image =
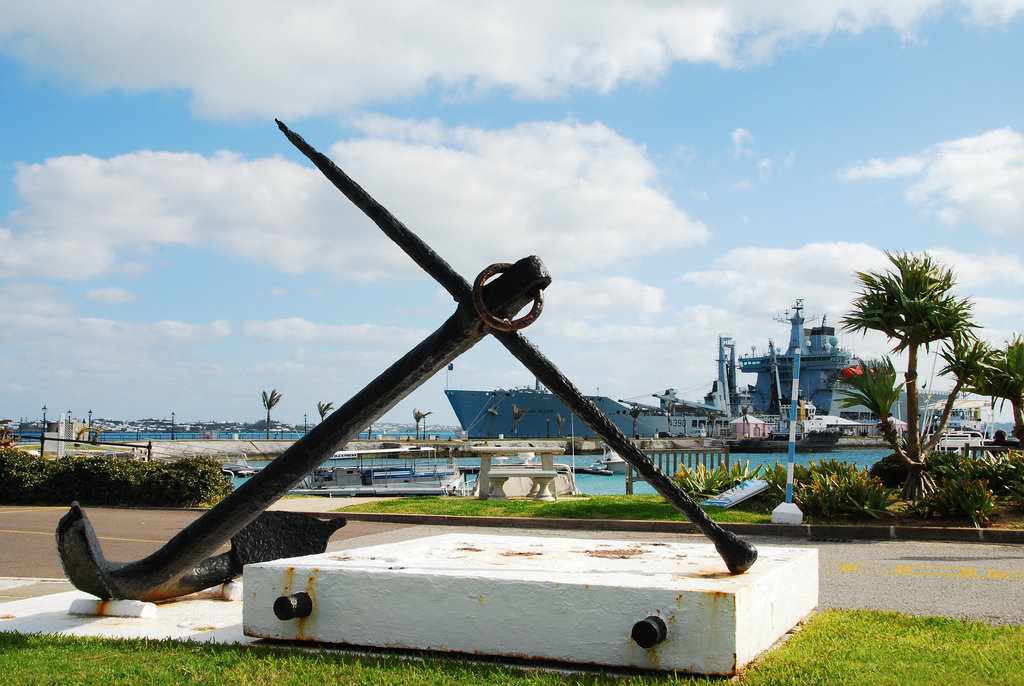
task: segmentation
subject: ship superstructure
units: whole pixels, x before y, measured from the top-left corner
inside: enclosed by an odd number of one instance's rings
[[[739,358],[739,369],[743,372],[757,374],[757,380],[750,389],[752,411],[759,414],[780,415],[782,406],[787,406],[791,401],[795,351],[801,350],[799,394],[804,401],[812,403],[820,414],[839,414],[838,403],[833,407],[835,393],[842,387],[842,370],[853,364],[854,356],[850,351],[840,348],[834,327],[827,326],[823,317],[821,325],[804,329],[803,300],[798,299],[788,320],[791,325],[790,340],[785,352],[778,351],[773,340],[769,340],[769,353],[762,355],[753,354]]]
[[[798,347],[802,354],[798,402],[816,407],[818,414],[838,414],[838,406],[833,407],[833,393],[841,387],[841,371],[852,363],[853,354],[839,347],[834,328],[823,323],[808,330],[804,330],[803,301],[797,299],[793,314],[787,318],[791,325],[790,343],[785,352],[778,351],[773,341],[769,340],[769,352],[764,355],[738,356],[732,336],[721,334],[718,341],[717,378],[702,402],[679,398],[673,388],[652,395],[660,401],[654,405],[600,396],[588,396],[627,436],[713,436],[728,428],[729,419],[747,415],[777,416],[791,401],[794,353]],[[593,434],[556,396],[538,384],[533,387],[490,390],[445,390],[446,395],[468,438],[555,438]],[[753,385],[741,383],[738,372],[754,373],[758,378]]]

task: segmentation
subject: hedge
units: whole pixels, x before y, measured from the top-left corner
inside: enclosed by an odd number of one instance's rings
[[[0,504],[17,505],[67,505],[76,500],[84,506],[116,506],[201,507],[214,505],[232,491],[231,483],[223,477],[218,461],[207,457],[190,457],[171,462],[144,462],[92,456],[76,456],[59,459],[46,459],[11,448],[0,448]]]

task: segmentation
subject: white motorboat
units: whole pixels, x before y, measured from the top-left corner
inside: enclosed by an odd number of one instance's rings
[[[433,447],[419,446],[356,451],[339,451],[311,473],[298,488],[292,489],[289,493],[301,495],[344,496],[469,495],[469,489],[465,477],[454,458],[438,456]]]
[[[625,474],[627,467],[626,461],[614,451],[606,446],[602,457],[593,464],[593,467],[597,469],[603,469],[614,473]]]

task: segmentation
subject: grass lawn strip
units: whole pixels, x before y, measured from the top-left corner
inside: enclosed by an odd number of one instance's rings
[[[617,495],[565,498],[552,502],[540,502],[529,500],[479,500],[475,498],[442,497],[438,496],[388,499],[339,508],[336,512],[353,512],[463,516],[586,519],[672,521],[685,521],[684,515],[658,495]],[[706,507],[713,520],[725,522],[770,523],[771,511],[757,511],[756,506],[750,509]]]
[[[0,633],[0,670],[5,686],[52,683],[71,684],[231,684],[269,686],[280,684],[337,684],[394,686],[561,685],[619,684],[630,686],[665,684],[738,684],[750,686],[773,684],[919,684],[1024,685],[1024,627],[989,625],[943,618],[917,617],[885,612],[828,610],[813,617],[787,641],[765,655],[737,679],[695,678],[653,672],[624,678],[596,673],[572,674],[523,669],[497,664],[482,664],[430,654],[421,660],[364,656],[316,649],[300,650],[164,641],[122,640]]]

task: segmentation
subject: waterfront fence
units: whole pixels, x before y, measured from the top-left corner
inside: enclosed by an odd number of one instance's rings
[[[702,465],[708,469],[714,469],[723,464],[726,469],[730,469],[730,457],[728,447],[718,448],[672,449],[650,449],[643,452],[666,476],[671,477],[682,467],[692,470],[698,465]],[[645,482],[632,467],[627,465],[625,485],[627,495],[632,495],[634,482]]]

